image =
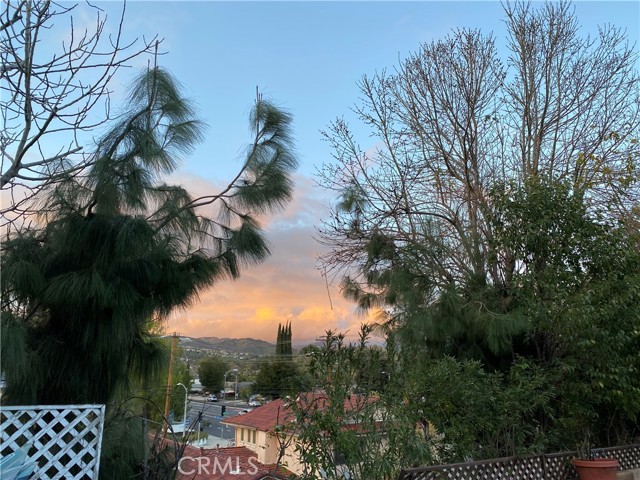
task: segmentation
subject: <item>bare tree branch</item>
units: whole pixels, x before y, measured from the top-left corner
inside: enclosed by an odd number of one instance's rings
[[[30,200],[43,189],[69,175],[80,175],[94,160],[94,156],[82,154],[81,133],[92,131],[110,121],[110,83],[120,69],[129,66],[136,57],[143,55],[157,55],[158,39],[125,41],[123,37],[123,25],[126,9],[126,2],[110,34],[107,18],[98,7],[88,5],[95,15],[95,25],[84,29],[77,27],[73,17],[78,5],[66,6],[47,0],[23,0],[19,2],[4,2],[0,16],[2,32],[0,102],[3,123],[0,138],[1,167],[0,188],[15,199],[14,189],[18,189],[21,200],[3,205],[0,211],[3,226],[28,213]],[[57,33],[65,33],[65,39],[52,51],[49,41]]]
[[[425,302],[429,302],[435,291],[478,279],[499,286],[509,282],[514,266],[509,255],[496,259],[490,248],[493,231],[488,221],[492,214],[490,190],[499,183],[523,184],[531,176],[546,176],[567,182],[594,205],[605,206],[614,215],[624,215],[640,202],[640,97],[637,50],[622,30],[610,26],[602,27],[597,38],[581,37],[572,5],[568,3],[505,3],[508,56],[500,59],[494,37],[475,30],[456,30],[443,39],[426,44],[399,64],[394,73],[381,72],[360,82],[361,100],[353,109],[360,121],[369,128],[377,143],[362,151],[344,120],[338,118],[323,135],[334,151],[334,162],[323,166],[319,173],[319,184],[341,196],[319,231],[320,241],[330,249],[319,261],[335,278],[347,273],[350,288],[357,284],[371,292],[385,292],[375,281],[397,261],[428,279],[433,289],[424,289]]]

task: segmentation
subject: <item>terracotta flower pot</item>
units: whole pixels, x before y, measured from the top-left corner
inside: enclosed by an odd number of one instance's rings
[[[616,474],[619,463],[617,459],[602,459],[598,458],[592,460],[576,459],[572,459],[571,463],[573,464],[579,476],[580,480],[616,480]]]

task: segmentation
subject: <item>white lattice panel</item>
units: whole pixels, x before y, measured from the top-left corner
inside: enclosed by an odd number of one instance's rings
[[[28,444],[30,460],[36,463],[37,467],[33,478],[44,479],[85,480],[98,478],[100,454],[105,414],[105,405],[62,405],[58,406],[28,406],[0,407],[0,455],[5,456]]]

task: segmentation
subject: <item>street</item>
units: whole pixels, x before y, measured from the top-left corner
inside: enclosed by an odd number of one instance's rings
[[[205,397],[190,396],[189,400],[187,417],[190,422],[190,426],[197,430],[198,428],[193,424],[197,420],[199,412],[202,412],[202,424],[199,430],[205,432],[212,436],[229,440],[233,440],[235,436],[234,428],[221,424],[221,411],[223,404],[226,408],[224,419],[238,415],[242,410],[249,410],[246,406],[242,406],[243,402],[230,400],[224,400],[217,402],[209,402]]]

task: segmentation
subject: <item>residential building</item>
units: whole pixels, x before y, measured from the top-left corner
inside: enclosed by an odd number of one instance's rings
[[[278,468],[276,473],[276,465],[269,465],[258,461],[256,452],[244,447],[236,447],[212,449],[197,448],[187,445],[178,466],[177,480],[288,480],[295,477],[290,472],[283,468]]]
[[[235,446],[244,447],[255,453],[259,462],[266,464],[278,464],[283,465],[290,471],[297,475],[303,473],[303,465],[296,448],[298,444],[296,425],[296,417],[289,400],[279,399],[260,406],[245,414],[226,419],[221,423],[235,428]],[[326,395],[321,393],[306,393],[299,396],[296,401],[301,410],[308,409],[325,409],[329,403]],[[345,400],[344,409],[345,413],[357,411],[364,405],[377,400],[377,398],[352,395]],[[356,419],[347,417],[343,421],[345,429],[360,429]]]

